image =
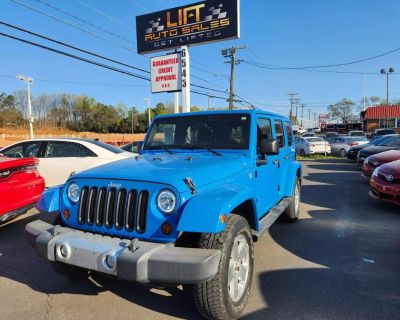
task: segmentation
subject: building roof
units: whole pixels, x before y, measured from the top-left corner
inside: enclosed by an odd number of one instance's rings
[[[395,105],[397,106],[378,106],[368,107],[365,112],[361,113],[364,120],[368,119],[372,119],[393,118],[400,118],[400,105]]]

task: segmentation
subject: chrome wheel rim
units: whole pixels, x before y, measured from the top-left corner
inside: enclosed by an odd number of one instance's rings
[[[299,186],[300,185],[296,184],[294,196],[294,201],[295,213],[296,217],[297,217],[299,213],[300,199],[300,193]]]
[[[250,259],[250,248],[248,242],[245,237],[241,233],[235,237],[232,248],[229,262],[228,283],[228,290],[230,298],[233,302],[238,302],[242,297],[245,291],[249,279]]]

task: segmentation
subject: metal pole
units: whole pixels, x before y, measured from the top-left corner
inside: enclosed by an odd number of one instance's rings
[[[208,93],[208,109],[206,110],[210,110],[210,103],[211,97]]]
[[[132,136],[134,133],[134,123],[133,119],[134,121],[133,116],[133,106],[131,109],[132,116],[131,114],[132,121],[131,119],[132,123],[131,124]]]
[[[182,78],[182,112],[190,112],[191,108],[190,85],[190,63],[189,50],[187,46],[182,46],[181,49],[181,56]]]
[[[230,85],[230,89],[229,106],[229,110],[234,110],[234,90],[235,72],[235,50],[231,50],[231,70]]]
[[[32,79],[28,77],[26,78],[27,86],[28,104],[28,113],[29,121],[30,135],[30,139],[34,139],[33,126],[32,106],[31,103],[30,86],[30,81],[31,83]]]
[[[150,126],[151,122],[151,109],[150,104],[151,100],[152,99],[148,98],[143,99],[147,102],[148,108],[148,123]]]
[[[174,95],[174,113],[177,114],[179,113],[179,92],[175,92]]]
[[[301,106],[301,127],[303,127],[303,121],[304,113],[304,109],[305,105],[303,103]]]

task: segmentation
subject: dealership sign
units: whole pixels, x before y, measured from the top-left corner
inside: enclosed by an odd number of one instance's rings
[[[137,49],[140,54],[151,52],[166,50],[183,46],[187,46],[216,41],[239,38],[240,36],[239,0],[209,0],[188,5],[144,15],[136,17],[137,39]]]
[[[175,54],[170,54],[163,56],[159,57],[155,57],[151,59],[151,79],[152,93],[171,92],[180,91],[182,82],[181,81],[180,55],[177,53]]]

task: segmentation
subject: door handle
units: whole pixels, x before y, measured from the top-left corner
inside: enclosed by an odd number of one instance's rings
[[[289,155],[287,155],[283,158],[286,160],[290,159],[289,158]]]
[[[275,160],[274,159],[273,164],[275,164],[279,165],[280,163],[280,161],[279,160]]]

